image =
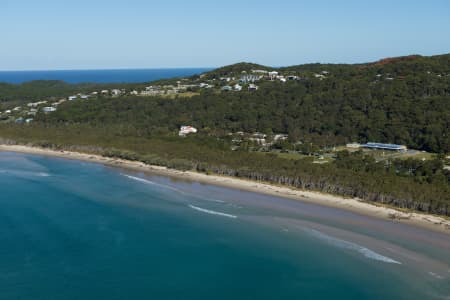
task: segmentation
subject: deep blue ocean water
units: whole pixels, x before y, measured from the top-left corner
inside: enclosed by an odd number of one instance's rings
[[[205,299],[447,299],[450,294],[449,267],[450,242],[448,236],[330,208],[236,190],[133,172],[79,161],[11,153],[0,153],[0,299]]]
[[[202,73],[212,69],[210,68],[173,68],[171,69],[129,69],[107,70],[65,70],[43,71],[0,71],[0,82],[15,83],[21,83],[36,80],[61,80],[70,83],[136,83],[145,82],[176,77],[184,77]]]

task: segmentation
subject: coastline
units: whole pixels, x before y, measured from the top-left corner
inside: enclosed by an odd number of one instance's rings
[[[359,214],[389,220],[444,233],[450,235],[450,220],[445,219],[444,217],[416,212],[404,212],[398,209],[376,204],[368,203],[356,198],[346,198],[339,196],[312,191],[300,190],[285,186],[280,186],[238,178],[215,175],[209,175],[192,171],[181,171],[153,165],[147,165],[141,162],[105,157],[99,155],[76,152],[64,151],[59,151],[35,147],[18,145],[0,145],[0,151],[5,152],[15,152],[48,156],[92,162],[114,167],[118,167],[146,173],[150,173],[170,177],[174,177],[186,180],[221,186],[229,188],[264,194],[330,207],[346,210]]]

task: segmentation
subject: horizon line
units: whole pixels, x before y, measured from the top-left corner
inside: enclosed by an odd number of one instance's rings
[[[77,68],[35,69],[16,69],[0,70],[0,72],[40,72],[49,71],[47,72],[56,71],[103,71],[136,70],[147,70],[182,69],[216,69],[240,63],[248,63],[260,65],[265,67],[274,68],[279,68],[302,65],[315,64],[325,64],[338,65],[342,64],[347,65],[354,65],[367,64],[377,62],[384,59],[399,58],[414,56],[427,57],[441,56],[446,55],[450,55],[450,52],[444,52],[444,53],[428,55],[420,54],[417,53],[413,54],[409,54],[393,56],[385,56],[374,60],[370,60],[362,62],[326,62],[322,61],[310,62],[306,62],[290,64],[279,66],[273,66],[260,63],[242,60],[234,63],[225,64],[217,66],[201,67],[200,66],[194,67],[126,67],[98,68]]]
[[[174,69],[172,70],[179,69],[210,69],[221,68],[219,67],[148,67],[150,68],[144,67],[140,68],[138,67],[120,67],[116,68],[78,68],[46,69],[14,69],[0,70],[0,72],[42,72],[65,71],[111,71],[134,70],[167,70]]]

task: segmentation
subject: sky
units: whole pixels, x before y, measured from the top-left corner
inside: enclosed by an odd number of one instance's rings
[[[106,69],[127,68],[216,67],[244,61],[273,66],[283,66],[317,62],[328,63],[359,63],[377,60],[381,58],[413,54],[428,55],[450,53],[450,1],[446,0],[295,0],[230,0],[224,1],[202,0],[125,0],[0,0],[0,70]]]

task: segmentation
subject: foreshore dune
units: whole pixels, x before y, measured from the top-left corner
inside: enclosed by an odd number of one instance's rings
[[[158,166],[148,165],[141,162],[131,161],[84,153],[65,151],[59,151],[34,147],[18,145],[0,145],[0,151],[44,155],[99,163],[107,165],[125,168],[137,171],[146,172],[193,181],[216,185],[253,192],[260,193],[312,203],[324,206],[339,208],[361,214],[386,219],[390,219],[394,222],[399,222],[436,231],[442,232],[450,235],[450,220],[444,218],[444,217],[414,212],[405,212],[389,207],[368,203],[356,198],[346,198],[339,196],[317,192],[301,190],[283,186],[279,186],[265,183],[230,177],[211,175],[190,171],[181,171]]]

